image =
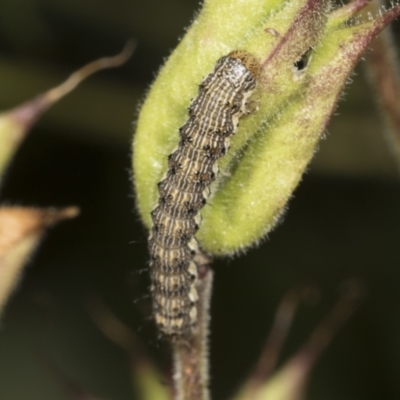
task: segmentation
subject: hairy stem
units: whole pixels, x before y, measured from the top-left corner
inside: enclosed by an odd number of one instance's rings
[[[208,383],[209,379],[208,372],[208,350],[209,314],[212,284],[213,274],[209,266],[209,260],[202,255],[196,256],[198,268],[198,282],[197,289],[199,297],[198,306],[198,327],[195,333],[187,341],[180,341],[173,344],[174,370],[174,386],[176,400],[209,400],[209,396]]]
[[[393,35],[390,29],[386,29],[372,41],[372,51],[367,53],[368,69],[371,83],[377,95],[376,97],[381,109],[387,128],[385,131],[388,144],[395,158],[400,171],[400,83],[399,64],[397,55],[395,51]],[[377,13],[382,5],[381,0],[370,4],[368,10]]]

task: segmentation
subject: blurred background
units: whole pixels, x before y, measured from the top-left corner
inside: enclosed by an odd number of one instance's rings
[[[126,356],[122,350],[104,336],[93,321],[88,303],[94,297],[104,302],[120,320],[138,335],[144,347],[164,371],[169,369],[168,350],[157,341],[155,329],[150,320],[150,300],[145,297],[149,283],[147,273],[139,273],[147,264],[146,233],[135,210],[130,168],[132,134],[140,103],[161,64],[178,42],[199,6],[197,0],[2,0],[0,15],[0,111],[12,108],[58,84],[77,68],[97,58],[118,53],[129,38],[136,39],[138,47],[126,66],[96,74],[48,111],[33,129],[19,151],[7,175],[1,194],[2,204],[46,207],[76,205],[81,208],[81,216],[51,229],[32,259],[0,322],[0,400],[63,400],[73,398],[66,388],[65,378],[102,398],[124,400],[137,398]],[[398,399],[400,391],[400,234],[400,187],[396,165],[386,145],[384,132],[365,73],[365,65],[361,65],[354,74],[309,170],[293,197],[283,221],[258,248],[239,258],[216,260],[211,325],[211,388],[214,399],[227,399],[233,394],[255,363],[271,326],[279,301],[287,291],[304,282],[316,285],[320,292],[320,302],[300,307],[280,358],[280,366],[291,357],[335,303],[339,286],[349,279],[358,278],[368,286],[368,294],[363,305],[339,333],[320,361],[309,382],[307,399]]]

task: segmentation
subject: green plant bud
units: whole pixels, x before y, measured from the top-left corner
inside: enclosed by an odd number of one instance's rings
[[[203,221],[196,236],[203,250],[213,255],[225,255],[241,251],[256,243],[275,226],[315,151],[319,140],[334,110],[346,80],[363,52],[374,36],[399,14],[400,8],[396,6],[378,18],[350,25],[349,20],[361,6],[332,11],[329,2],[313,0],[266,1],[262,0],[208,0],[184,38],[162,69],[151,89],[141,111],[134,140],[133,164],[138,208],[146,227],[151,227],[150,213],[158,198],[157,184],[167,169],[167,158],[179,141],[178,129],[187,119],[187,108],[191,98],[195,97],[202,78],[211,71],[217,59],[235,49],[243,49],[251,53],[259,60],[261,67],[257,91],[252,99],[255,110],[241,120],[239,130],[232,139],[230,150],[219,162],[220,172],[219,178],[212,187],[213,196],[202,210]]]

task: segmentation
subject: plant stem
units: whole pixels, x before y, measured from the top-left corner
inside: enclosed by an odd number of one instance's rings
[[[400,79],[398,58],[395,49],[393,36],[390,29],[386,29],[375,38],[371,44],[372,50],[365,55],[368,62],[368,67],[370,80],[377,95],[377,100],[380,106],[385,121],[387,125],[385,132],[389,147],[395,157],[398,166],[400,169]],[[382,1],[377,1],[370,4],[367,10],[375,13],[379,12],[382,5]]]
[[[209,376],[208,353],[209,314],[212,284],[213,274],[209,266],[209,260],[202,254],[197,257],[196,263],[198,266],[198,280],[197,289],[199,298],[198,303],[198,324],[196,329],[192,336],[186,340],[173,343],[174,371],[174,388],[176,400],[209,400],[209,394],[208,386]]]

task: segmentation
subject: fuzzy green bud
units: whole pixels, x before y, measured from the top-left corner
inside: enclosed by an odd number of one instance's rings
[[[258,242],[276,224],[315,151],[319,140],[334,110],[346,80],[371,39],[400,13],[398,5],[378,18],[352,25],[347,22],[361,6],[332,11],[329,2],[313,0],[246,0],[208,0],[182,41],[161,70],[142,108],[135,135],[133,164],[139,213],[147,227],[151,226],[150,212],[158,198],[157,186],[167,168],[167,158],[179,141],[178,129],[187,120],[187,109],[191,98],[195,97],[202,78],[212,70],[217,59],[235,49],[242,49],[251,53],[259,60],[262,67],[255,102],[258,109],[241,120],[240,128],[232,140],[229,152],[219,162],[220,172],[219,179],[213,186],[213,197],[202,211],[203,221],[196,237],[204,250],[213,255],[233,254]]]

